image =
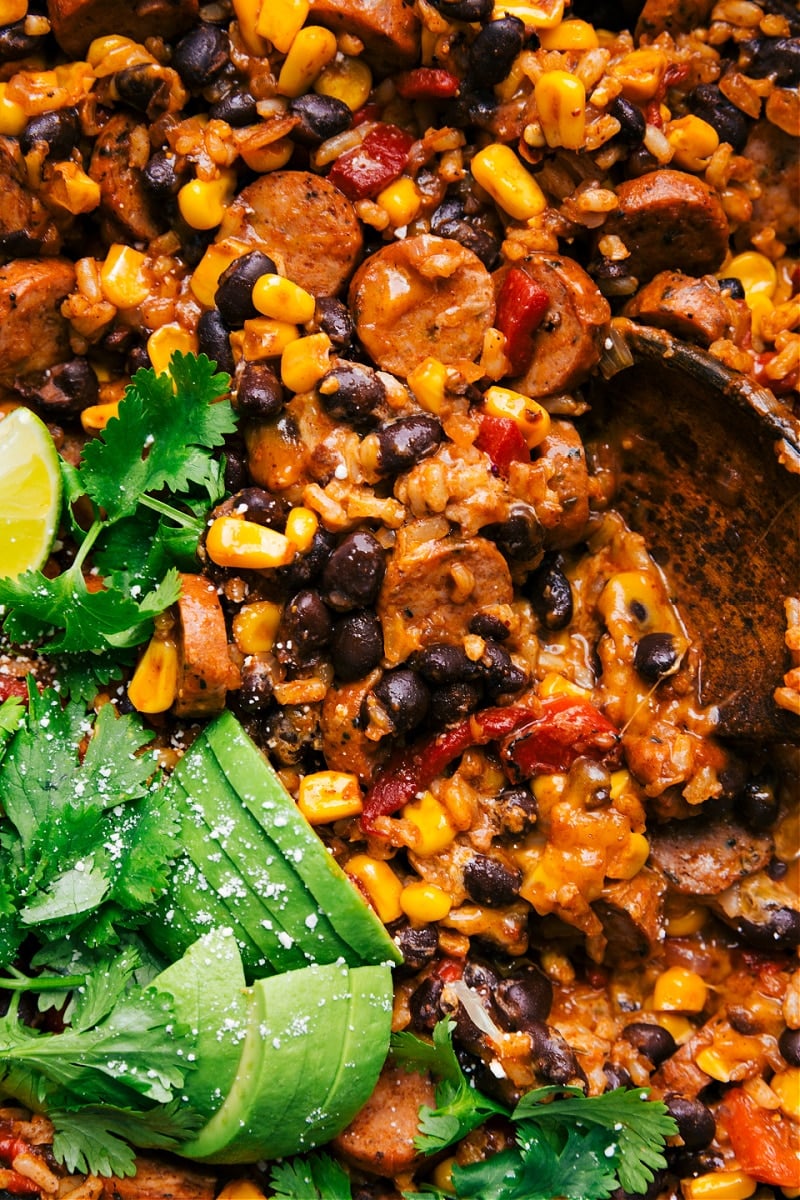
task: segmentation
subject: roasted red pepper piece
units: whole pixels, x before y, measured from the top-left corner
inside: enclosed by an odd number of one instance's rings
[[[41,1196],[41,1189],[34,1181],[13,1170],[0,1168],[0,1190],[13,1195],[20,1195]]]
[[[28,698],[28,684],[25,677],[17,677],[4,675],[0,675],[0,703],[11,697],[16,697],[26,702]]]
[[[394,80],[396,89],[400,96],[406,99],[427,99],[450,98],[458,94],[460,83],[459,78],[447,70],[425,67],[422,67],[398,73]]]
[[[517,267],[511,267],[504,279],[497,298],[495,325],[506,337],[505,351],[511,365],[511,375],[519,375],[525,370],[531,354],[530,338],[541,322],[549,305],[549,295],[525,271]]]
[[[375,818],[396,812],[410,801],[453,761],[472,746],[482,745],[506,736],[521,725],[535,719],[530,709],[510,706],[503,708],[490,708],[475,714],[449,730],[430,738],[422,738],[411,746],[396,753],[379,774],[364,801],[361,824],[365,832],[374,833]]]
[[[763,1183],[789,1188],[800,1188],[800,1158],[797,1153],[796,1126],[772,1112],[760,1108],[743,1089],[737,1088],[729,1092],[725,1097],[721,1115],[739,1166],[745,1172]]]
[[[558,773],[567,771],[577,757],[585,756],[598,760],[612,761],[617,755],[619,747],[619,732],[593,704],[567,696],[554,696],[542,700],[542,713],[529,724],[507,737],[501,747],[501,757],[511,779],[517,783],[540,773]]]
[[[21,1138],[12,1136],[11,1134],[0,1135],[0,1159],[10,1163],[20,1154],[31,1152],[31,1145]]]
[[[374,197],[387,185],[401,174],[408,161],[408,155],[414,140],[410,134],[396,126],[389,124],[380,124],[368,133],[361,145],[341,155],[334,163],[329,174],[329,180],[352,200]]]
[[[511,463],[515,461],[530,461],[530,452],[519,427],[512,419],[485,414],[480,414],[480,429],[475,445],[487,454],[500,475],[507,479]]]

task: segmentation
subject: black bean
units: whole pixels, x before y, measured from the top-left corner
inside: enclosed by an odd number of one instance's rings
[[[521,833],[534,826],[538,818],[538,808],[536,800],[532,793],[526,788],[521,786],[505,787],[497,796],[494,803],[494,810],[504,829],[512,833]]]
[[[603,1071],[606,1081],[606,1091],[616,1090],[621,1087],[629,1088],[633,1086],[631,1076],[625,1068],[617,1064],[610,1062],[606,1062],[603,1066]]]
[[[291,563],[278,569],[275,573],[277,579],[290,590],[296,590],[311,583],[318,578],[329,559],[335,547],[335,537],[323,528],[319,528],[314,535],[310,549],[303,554],[297,555]]]
[[[475,903],[492,907],[502,907],[512,904],[518,896],[522,878],[521,872],[516,868],[512,868],[492,857],[476,853],[465,865],[463,874],[464,886],[469,896]]]
[[[677,1048],[675,1041],[671,1033],[664,1027],[654,1023],[646,1022],[632,1022],[623,1029],[621,1036],[649,1059],[656,1066],[674,1054]]]
[[[377,598],[385,571],[385,556],[381,545],[373,535],[366,531],[358,531],[348,535],[333,552],[324,567],[322,580],[324,597],[327,603],[339,613],[371,606]]]
[[[480,531],[482,535],[492,541],[506,558],[513,562],[522,562],[535,558],[541,550],[543,539],[542,529],[534,511],[528,504],[518,503],[512,507],[505,521],[484,526]]]
[[[381,473],[391,475],[406,471],[423,458],[433,453],[444,437],[443,429],[438,419],[431,415],[417,415],[400,419],[390,424],[381,426],[376,432],[379,445],[379,464]]]
[[[371,367],[346,363],[332,369],[323,377],[318,386],[321,401],[326,411],[337,420],[344,421],[358,427],[366,427],[376,422],[375,411],[386,399],[386,388],[379,376]]]
[[[460,127],[472,124],[490,133],[492,129],[498,102],[492,89],[481,89],[473,85],[471,80],[467,79],[463,82],[460,94],[449,103],[448,124]]]
[[[99,391],[97,376],[85,357],[78,357],[46,369],[30,388],[25,386],[15,389],[31,402],[40,405],[46,412],[48,416],[76,414],[97,403]]]
[[[280,766],[295,766],[301,761],[306,750],[306,740],[297,725],[291,720],[291,716],[285,709],[270,710],[265,716],[263,722],[262,744],[267,747],[271,759],[276,760]]]
[[[292,137],[301,144],[309,146],[317,146],[322,142],[348,129],[352,122],[352,111],[344,101],[331,97],[310,92],[290,101],[289,112],[300,119],[300,123],[292,131]]]
[[[235,128],[255,124],[258,120],[258,113],[255,99],[246,89],[234,88],[228,92],[209,108],[209,118],[223,121]]]
[[[446,18],[471,23],[483,23],[487,21],[492,13],[494,5],[493,0],[431,0],[435,8]]]
[[[231,328],[241,327],[244,321],[259,316],[258,311],[253,304],[252,295],[253,286],[263,274],[276,274],[276,265],[270,257],[259,251],[251,251],[232,262],[220,275],[215,295],[215,303],[227,325]]]
[[[479,663],[470,659],[462,646],[443,643],[435,643],[415,653],[410,658],[410,665],[424,677],[426,681],[439,685],[477,680],[482,674]]]
[[[743,819],[751,829],[760,832],[770,829],[778,818],[778,801],[773,788],[769,783],[764,781],[752,780],[747,783],[737,797],[737,808]]]
[[[211,309],[202,313],[198,322],[198,343],[200,351],[217,364],[218,369],[227,373],[232,376],[235,369],[235,365],[228,328],[222,318],[218,309]]]
[[[710,1150],[702,1151],[691,1151],[683,1147],[671,1147],[667,1146],[666,1151],[670,1174],[681,1179],[713,1174],[725,1170],[725,1160],[719,1152]],[[651,1200],[649,1191],[646,1200]]]
[[[330,654],[336,674],[341,681],[347,682],[362,678],[375,668],[381,662],[384,648],[382,626],[376,614],[368,610],[358,610],[340,617],[334,624],[330,645]]]
[[[355,329],[353,319],[347,306],[341,301],[333,297],[319,297],[316,302],[314,322],[318,330],[327,334],[335,350],[344,351],[349,347],[352,341]]]
[[[207,23],[200,23],[182,38],[177,44],[174,51],[171,64],[188,88],[203,89],[223,71],[228,61],[229,53],[229,42],[227,36],[215,26]]]
[[[562,1036],[542,1021],[531,1020],[526,1023],[526,1031],[532,1035],[533,1045],[533,1058],[536,1069],[550,1082],[558,1084],[576,1083],[585,1076],[572,1049]]]
[[[530,574],[525,585],[525,595],[530,601],[536,615],[543,626],[548,630],[554,631],[562,629],[569,624],[573,616],[573,599],[571,586],[563,568],[563,559],[558,553],[548,553],[544,557],[539,567]]]
[[[793,1067],[800,1067],[800,1029],[789,1029],[788,1027],[783,1030],[778,1040],[778,1047],[782,1056],[789,1065]]]
[[[142,181],[149,192],[155,197],[162,200],[169,200],[175,196],[185,181],[186,173],[177,173],[175,155],[168,151],[158,150],[150,158],[142,173]]]
[[[429,976],[418,986],[409,998],[409,1010],[413,1027],[419,1031],[432,1030],[442,1015],[440,1002],[444,985],[442,980],[434,976]]]
[[[458,201],[449,200],[443,203],[431,216],[431,231],[438,236],[454,240],[473,252],[481,261],[488,270],[493,270],[499,261],[500,249],[498,240],[484,230],[476,227],[466,216]]]
[[[225,451],[225,463],[224,478],[226,491],[233,493],[245,487],[249,477],[246,451],[243,444],[237,442],[236,446],[226,444]]]
[[[510,635],[510,628],[498,617],[490,613],[476,613],[470,620],[468,628],[470,633],[499,642],[505,641]]]
[[[611,1192],[611,1200],[659,1200],[665,1194],[665,1185],[668,1179],[668,1173],[666,1169],[660,1169],[654,1172],[653,1179],[644,1192],[634,1193],[629,1192],[620,1187]]]
[[[25,32],[25,19],[0,27],[0,62],[15,62],[36,52],[39,42],[39,36],[30,35]]]
[[[403,964],[415,970],[420,970],[434,959],[438,953],[439,941],[439,932],[437,926],[433,924],[417,926],[406,923],[393,930],[392,935],[394,941],[403,956]]]
[[[390,719],[397,734],[405,733],[418,726],[424,719],[427,714],[429,703],[429,695],[427,687],[417,674],[405,668],[398,668],[386,672],[374,687],[373,695]]]
[[[458,682],[434,688],[431,693],[429,716],[432,726],[438,728],[460,721],[481,706],[483,699],[483,689],[480,684],[469,682]]]
[[[264,363],[249,362],[239,377],[236,392],[236,407],[245,416],[262,420],[272,419],[281,413],[285,400],[285,393],[281,382],[273,370]]]
[[[664,1099],[668,1111],[678,1125],[678,1131],[686,1147],[691,1150],[703,1150],[713,1141],[716,1131],[716,1122],[708,1107],[699,1100],[685,1097],[671,1092]]]
[[[744,113],[733,104],[722,92],[716,83],[700,84],[687,97],[689,107],[692,113],[713,127],[721,141],[728,142],[738,154],[744,149],[751,123]]]
[[[486,1000],[498,985],[498,978],[494,970],[487,962],[470,957],[465,963],[462,976],[464,983],[470,988],[479,992],[482,999]]]
[[[487,698],[492,702],[501,695],[520,691],[528,682],[528,676],[520,669],[516,667],[507,651],[500,644],[486,640],[484,653],[479,661],[482,679]]]
[[[76,109],[70,107],[43,113],[33,117],[27,122],[20,136],[20,143],[23,153],[28,154],[39,141],[48,145],[48,156],[53,160],[62,160],[70,157],[72,149],[76,146],[81,132],[81,127]]]
[[[645,635],[638,641],[634,657],[634,668],[641,677],[647,681],[653,683],[670,673],[675,666],[678,656],[673,636],[668,633],[651,632]]]
[[[777,882],[785,878],[788,872],[789,864],[786,862],[773,856],[765,868],[766,872],[770,879]]]
[[[540,1034],[539,1025],[546,1020],[552,1006],[553,990],[551,982],[537,966],[530,964],[499,983],[493,995],[494,1003],[498,1011],[498,1020],[503,1027],[510,1030],[528,1031],[533,1027],[535,1032]]]
[[[608,107],[608,113],[620,123],[620,131],[616,136],[627,145],[637,145],[642,142],[646,132],[646,123],[644,115],[640,108],[622,96],[617,96]]]
[[[724,277],[717,280],[718,285],[721,291],[727,292],[731,299],[736,300],[745,300],[745,291],[741,280],[736,277]]]
[[[261,711],[270,703],[272,696],[272,675],[266,663],[256,657],[246,657],[240,669],[241,687],[230,693],[230,698],[233,705],[240,714],[245,715]]]
[[[772,77],[777,85],[783,87],[793,87],[800,84],[800,38],[775,38],[761,37],[740,44],[740,50],[744,51],[745,63],[745,72],[749,77],[760,78]]]
[[[504,17],[488,22],[481,30],[470,47],[467,74],[470,84],[485,88],[492,87],[505,79],[514,60],[522,49],[525,41],[525,24],[517,17]]]
[[[778,908],[769,908],[765,906],[763,914],[765,919],[758,922],[740,918],[733,923],[735,928],[742,938],[752,947],[767,952],[790,951],[800,945],[800,911],[786,906]]]
[[[289,510],[289,506],[285,500],[274,495],[265,489],[258,487],[248,487],[237,492],[231,499],[234,512],[250,521],[276,530],[280,532],[284,530]]]
[[[303,589],[294,596],[284,608],[276,640],[276,646],[280,643],[285,647],[292,659],[304,660],[318,651],[328,643],[332,629],[331,615],[318,592],[311,589]]]
[[[119,71],[114,75],[114,85],[121,101],[139,112],[146,113],[151,116],[164,111],[168,107],[170,96],[170,85],[161,68],[152,64],[138,64]]]

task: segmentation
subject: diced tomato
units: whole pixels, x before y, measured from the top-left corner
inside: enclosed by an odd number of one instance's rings
[[[525,271],[517,267],[511,267],[504,279],[497,298],[495,325],[506,338],[506,354],[510,362],[512,376],[524,372],[531,355],[530,338],[540,324],[549,306],[549,295]]]
[[[18,1195],[41,1196],[40,1186],[30,1179],[13,1170],[0,1169],[0,1190],[12,1195]]]
[[[658,98],[654,98],[645,106],[645,119],[647,124],[661,130],[664,124],[661,112],[661,102]]]
[[[0,674],[0,703],[11,697],[16,697],[27,702],[28,696],[28,684],[26,678]]]
[[[508,736],[501,746],[501,757],[511,779],[520,782],[541,773],[559,773],[567,771],[577,757],[586,756],[596,760],[611,762],[619,756],[619,733],[609,720],[592,704],[566,696],[552,696],[542,701],[542,714],[532,722]]]
[[[450,98],[458,94],[460,83],[459,78],[447,70],[425,67],[420,67],[412,70],[400,72],[394,79],[396,89],[400,96],[406,99],[429,99]]]
[[[753,374],[758,383],[768,388],[776,395],[788,394],[797,387],[800,374],[796,368],[792,371],[782,380],[771,379],[766,373],[766,367],[776,356],[776,351],[765,351],[756,355],[753,364]]]
[[[444,982],[451,982],[461,978],[463,974],[463,962],[455,959],[446,958],[437,963],[434,974]]]
[[[9,1163],[20,1154],[26,1153],[30,1153],[31,1148],[30,1144],[20,1138],[7,1135],[0,1135],[0,1158]]]
[[[800,1188],[800,1157],[798,1153],[798,1130],[794,1123],[774,1112],[760,1108],[743,1089],[737,1088],[726,1094],[721,1115],[737,1160],[742,1170],[763,1183],[789,1188]]]
[[[377,103],[369,102],[354,112],[352,119],[352,126],[355,127],[368,121],[372,122],[378,120],[380,115],[380,109]]]
[[[488,455],[497,471],[503,477],[507,479],[511,463],[515,461],[525,462],[530,460],[530,452],[519,427],[511,418],[498,417],[483,413],[480,417],[480,432],[474,444]]]
[[[401,174],[408,161],[408,155],[414,140],[410,134],[396,126],[388,124],[380,124],[368,133],[361,145],[341,155],[334,163],[329,174],[330,181],[352,200],[374,197],[386,186]]]

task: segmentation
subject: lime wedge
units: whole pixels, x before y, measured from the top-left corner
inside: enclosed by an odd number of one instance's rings
[[[45,424],[30,410],[20,407],[0,421],[0,576],[15,577],[26,571],[40,568],[47,559],[57,531],[61,505],[62,485],[58,454]]]

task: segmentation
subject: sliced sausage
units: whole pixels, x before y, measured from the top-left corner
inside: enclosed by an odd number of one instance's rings
[[[516,264],[544,290],[550,301],[542,322],[531,337],[531,356],[526,372],[514,381],[514,386],[526,396],[540,397],[571,389],[583,383],[600,358],[603,328],[610,318],[610,306],[590,277],[573,259],[538,251]],[[495,274],[495,284],[499,290],[507,271],[505,267]]]
[[[216,589],[210,581],[199,575],[183,573],[181,577],[182,592],[177,604],[179,620],[179,666],[177,695],[173,710],[177,717],[205,717],[215,715],[224,709],[227,691],[238,685],[238,674],[230,658],[224,616]]]
[[[126,114],[117,114],[108,121],[96,139],[89,168],[89,174],[100,186],[101,229],[107,242],[132,240],[146,243],[156,237],[162,230],[152,199],[143,183],[143,172],[148,162],[151,148],[147,127]]]
[[[671,891],[681,894],[698,895],[717,895],[734,884],[764,867],[770,861],[773,845],[771,837],[754,833],[730,817],[713,821],[704,817],[682,821],[673,821],[661,826],[654,826],[650,832],[650,861],[664,873]]]
[[[18,140],[0,136],[0,192],[2,199],[0,206],[0,254],[12,256],[43,253],[56,254],[60,248],[61,240],[57,227],[40,201],[28,188],[28,177]]]
[[[405,551],[402,538],[398,537],[395,551],[388,564],[377,607],[383,629],[385,658],[392,666],[404,660],[414,651],[435,643],[460,643],[467,634],[470,622],[477,611],[499,604],[511,604],[513,597],[513,588],[507,562],[492,542],[480,537],[465,540],[454,538],[422,542]]]
[[[413,1144],[419,1130],[419,1109],[421,1105],[435,1107],[435,1088],[429,1075],[389,1065],[384,1067],[371,1097],[347,1128],[333,1140],[332,1145],[337,1153],[353,1166],[370,1173],[385,1176],[394,1176],[413,1167],[422,1157]]]
[[[665,880],[659,872],[646,867],[630,880],[616,881],[605,886],[601,898],[592,905],[603,925],[603,931],[608,941],[603,961],[622,967],[636,966],[657,952],[663,932],[662,921],[663,898],[666,888]]]
[[[61,316],[60,305],[75,285],[74,265],[66,259],[18,259],[0,268],[0,383],[11,384],[17,375],[34,374],[70,357],[68,322]]]
[[[136,1176],[128,1178],[110,1177],[102,1180],[103,1188],[99,1200],[166,1200],[212,1200],[217,1190],[217,1177],[208,1171],[182,1163],[177,1169],[165,1161],[136,1156]]]
[[[692,275],[700,275],[716,271],[721,265],[728,251],[729,227],[727,218],[717,194],[701,179],[686,173],[669,169],[659,169],[640,177],[622,182],[616,190],[619,207],[606,221],[599,236],[617,235],[631,253],[624,261],[627,273],[636,277],[640,282],[648,280],[663,270],[676,269]]]
[[[547,487],[556,493],[561,509],[554,513],[543,505],[537,515],[546,532],[545,541],[548,548],[562,549],[576,544],[584,538],[589,517],[589,505],[590,485],[585,452],[581,438],[571,421],[552,420],[547,437],[539,444],[540,456],[553,468]]]
[[[381,368],[401,376],[406,376],[430,354],[446,364],[475,359],[481,352],[484,334],[494,320],[495,302],[491,278],[479,257],[454,240],[424,234],[393,243],[372,255],[359,269],[350,284],[349,301],[360,340]]]
[[[305,171],[280,171],[262,176],[246,187],[228,208],[221,224],[217,241],[232,237],[241,239],[266,253],[282,266],[287,277],[316,296],[335,296],[349,278],[361,257],[363,241],[361,227],[351,202],[325,178]]]
[[[742,152],[743,156],[752,164],[761,193],[753,202],[752,219],[738,236],[744,236],[743,244],[749,244],[749,235],[768,227],[774,228],[778,239],[790,244],[800,239],[800,206],[797,201],[800,190],[800,158],[797,147],[797,138],[791,136],[768,121],[761,121],[754,127]]]
[[[672,270],[661,272],[642,288],[623,309],[623,314],[644,324],[663,328],[677,336],[707,347],[715,340],[731,336],[735,341],[744,331],[743,325],[746,321],[746,305],[732,299],[719,285],[715,277],[707,275],[698,279]]]
[[[371,783],[377,766],[386,755],[381,743],[373,742],[365,736],[360,718],[363,702],[381,676],[377,670],[360,680],[329,689],[323,702],[321,716],[322,751],[329,769],[354,773],[362,783]]]
[[[673,34],[692,31],[705,23],[716,0],[646,0],[639,17],[635,33],[637,39],[651,40],[661,33],[666,32]]]
[[[131,3],[114,0],[48,0],[48,13],[54,35],[62,49],[72,58],[82,57],[91,41],[106,34],[118,34],[142,43],[151,36],[169,39],[184,31],[198,15],[198,0],[135,0]]]
[[[420,47],[420,24],[413,7],[402,0],[359,0],[358,4],[350,0],[311,0],[310,20],[329,28],[336,34],[345,33],[356,36],[364,43],[364,59],[384,72],[389,67],[405,67],[417,64]]]

